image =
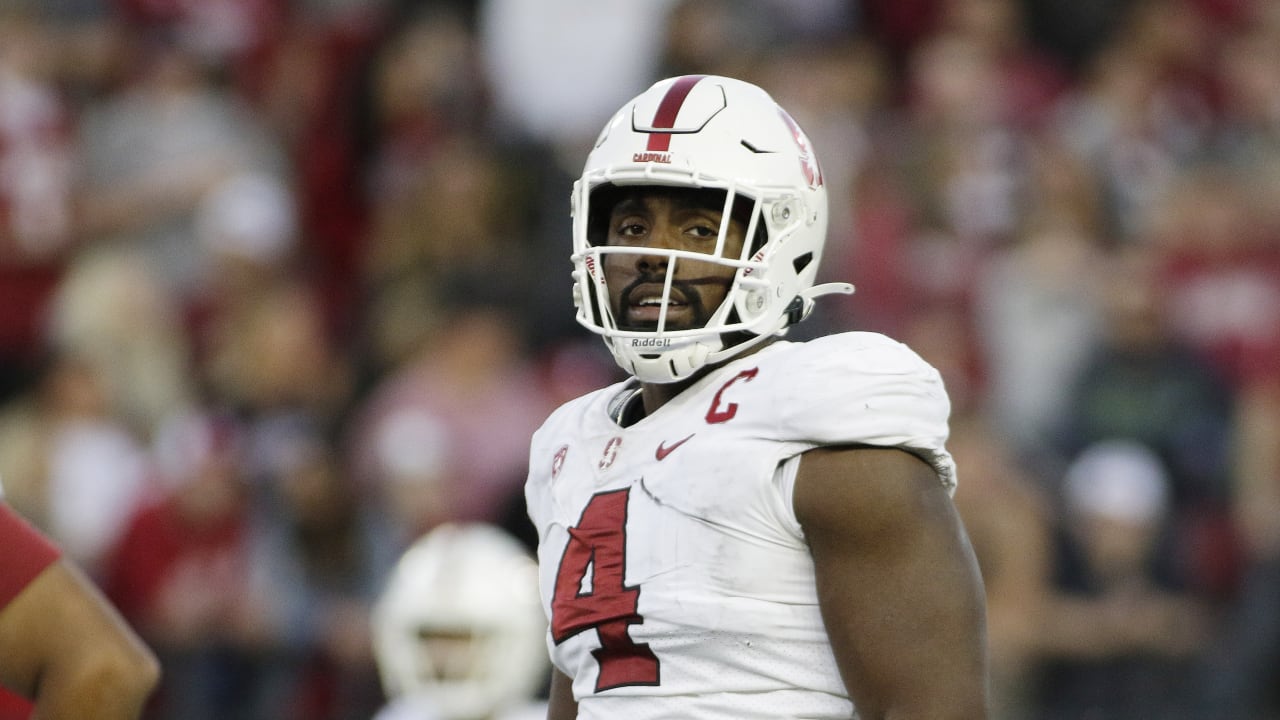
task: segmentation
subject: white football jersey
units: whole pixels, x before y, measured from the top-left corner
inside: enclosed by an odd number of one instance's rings
[[[812,561],[792,506],[792,490],[800,453],[819,446],[857,443],[902,448],[929,461],[948,490],[955,486],[955,466],[944,446],[950,407],[939,374],[906,346],[875,333],[844,333],[802,343],[780,341],[716,369],[654,413],[625,429],[614,420],[610,410],[636,387],[630,380],[573,400],[555,411],[533,438],[526,494],[530,516],[538,531],[541,597],[550,621],[548,644],[554,664],[572,680],[580,718],[658,719],[849,718],[855,713],[838,673],[819,612]]]

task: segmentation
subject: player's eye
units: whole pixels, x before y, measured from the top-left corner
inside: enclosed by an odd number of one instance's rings
[[[713,227],[707,224],[699,224],[689,227],[686,231],[687,233],[701,239],[715,239],[718,235],[719,231],[718,227]]]
[[[635,221],[624,221],[618,225],[615,232],[618,236],[623,237],[632,238],[641,237],[645,235],[647,231],[647,226],[641,222]]]

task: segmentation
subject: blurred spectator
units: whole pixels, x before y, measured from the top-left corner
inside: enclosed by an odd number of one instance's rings
[[[207,0],[197,3],[180,0],[104,0],[111,4],[120,18],[146,38],[165,36],[180,44],[204,68],[221,75],[226,75],[237,87],[248,87],[256,64],[280,30],[285,18],[285,4],[276,0]]]
[[[58,93],[54,71],[54,35],[51,29],[39,21],[33,7],[0,5],[0,403],[22,390],[38,371],[41,323],[49,299],[74,248],[73,181],[75,162],[72,139],[74,111]]]
[[[0,416],[0,474],[4,477],[10,503],[40,526],[95,580],[101,579],[104,561],[149,485],[143,447],[113,407],[99,367],[70,352],[48,359],[39,386],[6,406]]]
[[[1072,385],[1094,352],[1099,332],[1099,311],[1097,304],[1105,261],[1096,240],[1074,225],[1057,224],[1029,227],[1024,238],[994,254],[975,282],[975,325],[985,353],[988,411],[997,427],[1023,454],[1046,452],[1052,447],[1054,432],[1073,399]]]
[[[1114,39],[1093,58],[1076,89],[1063,99],[1056,111],[1056,133],[1089,166],[1104,200],[1108,220],[1107,233],[1123,241],[1133,241],[1147,231],[1147,224],[1160,217],[1152,208],[1177,178],[1182,167],[1201,158],[1211,140],[1210,126],[1209,81],[1201,74],[1212,48],[1203,33],[1196,30],[1200,19],[1189,2],[1156,0],[1138,4]]]
[[[125,252],[87,250],[74,257],[50,300],[40,343],[47,353],[40,383],[5,407],[0,451],[15,504],[28,512],[94,577],[102,571],[103,553],[110,547],[148,484],[143,451],[163,417],[189,404],[193,391],[184,331],[165,294],[138,256]]]
[[[305,261],[303,269],[324,303],[326,322],[339,333],[349,333],[355,320],[353,309],[359,297],[357,281],[361,250],[367,234],[369,189],[364,176],[364,163],[377,148],[371,148],[360,121],[362,81],[384,25],[386,0],[302,0],[289,4],[288,21],[263,58],[251,96],[251,107],[289,158],[289,184],[297,202],[300,260]]]
[[[274,291],[297,276],[298,232],[293,195],[285,185],[271,176],[258,173],[241,173],[219,182],[202,198],[196,210],[195,223],[196,238],[210,261],[195,282],[192,300],[186,309],[185,317],[196,357],[201,365],[207,365],[227,341],[225,335],[241,330],[237,325],[269,299]]]
[[[1280,714],[1280,673],[1280,619],[1274,609],[1280,604],[1280,385],[1253,386],[1239,402],[1238,422],[1241,463],[1233,511],[1245,548],[1247,561],[1238,593],[1227,607],[1226,618],[1203,665],[1204,717],[1216,720],[1238,719],[1257,720]]]
[[[550,403],[534,364],[529,360],[518,317],[502,299],[505,289],[473,284],[458,284],[445,294],[449,309],[438,331],[429,335],[413,357],[381,382],[357,411],[349,436],[352,463],[362,491],[376,496],[405,544],[443,521],[497,521],[512,495],[520,494],[527,469],[528,442]]]
[[[1030,34],[1035,43],[1057,57],[1070,72],[1077,73],[1087,67],[1102,48],[1116,39],[1120,19],[1136,0],[1021,0],[1020,4],[1024,7],[1028,15]]]
[[[778,31],[778,25],[787,14],[760,1],[738,2],[731,0],[678,0],[671,4],[662,27],[661,47],[657,67],[651,71],[653,79],[688,74],[718,74],[733,77],[745,77],[762,49],[772,43],[784,44],[790,38],[786,33]]]
[[[1170,482],[1158,457],[1147,448],[1128,440],[1104,440],[1090,446],[1072,460],[1058,491],[1062,524],[1054,573],[1054,587],[1040,626],[1040,646],[1046,660],[1041,670],[1037,698],[1039,717],[1049,720],[1086,717],[1101,720],[1130,720],[1137,717],[1157,717],[1169,720],[1194,717],[1193,658],[1205,645],[1210,622],[1206,609],[1189,593],[1157,547],[1169,538]]]
[[[918,271],[910,252],[914,233],[922,219],[911,203],[907,179],[896,164],[897,154],[888,137],[869,134],[866,156],[859,175],[851,179],[851,197],[846,199],[851,208],[851,232],[843,244],[833,235],[826,250],[832,257],[826,275],[854,280],[857,290],[854,296],[832,299],[833,311],[841,313],[838,323],[842,327],[880,332],[896,337],[901,335],[916,310]],[[841,198],[831,196],[830,201],[835,206]]]
[[[213,261],[204,278],[213,294],[233,296],[239,292],[252,291],[252,276],[261,274],[270,275],[272,270],[282,271],[294,267],[298,232],[294,197],[287,185],[269,174],[247,171],[216,184],[200,201],[196,209],[195,231],[202,250],[210,255]]]
[[[368,718],[382,701],[372,657],[368,617],[374,599],[395,560],[400,547],[390,528],[349,480],[334,448],[313,432],[302,431],[281,442],[276,463],[256,495],[251,544],[250,585],[246,592],[257,612],[251,618],[257,638],[270,662],[262,669],[268,700],[262,711],[265,717],[305,720],[313,718]]]
[[[351,379],[348,363],[325,323],[324,309],[316,289],[295,280],[283,279],[258,288],[258,292],[241,298],[252,302],[228,302],[210,322],[209,342],[203,364],[208,390],[216,401],[234,409],[249,428],[252,440],[246,448],[257,453],[259,430],[267,431],[276,420],[290,424],[289,417],[301,417],[324,427],[335,427],[350,400]]]
[[[489,93],[479,56],[480,51],[475,35],[463,12],[446,4],[435,3],[424,5],[403,3],[405,17],[388,20],[386,37],[381,38],[372,55],[363,110],[370,149],[366,172],[373,202],[380,204],[398,200],[412,193],[423,165],[429,163],[437,152],[448,151],[459,134],[474,146],[478,132],[488,123]]]
[[[1177,530],[1178,546],[1172,550],[1191,570],[1187,580],[1199,590],[1217,596],[1229,594],[1235,581],[1237,554],[1229,515],[1232,423],[1232,395],[1215,370],[1174,336],[1168,320],[1165,291],[1150,252],[1135,248],[1115,255],[1105,269],[1104,327],[1102,342],[1077,378],[1069,383],[1071,403],[1061,417],[1064,433],[1058,446],[1067,458],[1104,439],[1126,439],[1139,442],[1159,456],[1167,476],[1169,499],[1168,520]]]
[[[764,0],[763,6],[768,10],[767,15],[780,33],[797,41],[823,41],[848,37],[858,32],[859,3],[852,3],[845,0]]]
[[[1147,241],[1158,250],[1164,282],[1168,287],[1169,321],[1175,334],[1209,359],[1235,388],[1243,388],[1255,383],[1280,381],[1280,225],[1268,225],[1262,208],[1274,203],[1274,197],[1253,196],[1252,179],[1222,166],[1210,165],[1183,173],[1153,214],[1160,219],[1151,226]]]
[[[447,305],[466,301],[461,296],[474,291],[458,279],[476,278],[505,288],[509,308],[530,341],[537,333],[538,308],[515,302],[520,287],[535,293],[542,284],[530,282],[529,264],[537,251],[527,229],[534,193],[531,180],[512,168],[507,157],[481,136],[471,133],[453,134],[401,179],[401,185],[385,188],[375,202],[374,223],[359,277],[366,296],[362,311],[363,369],[366,375],[388,373],[407,361],[438,328]],[[556,258],[568,265],[563,255]]]
[[[147,53],[134,64],[136,75],[123,90],[85,108],[80,122],[79,149],[83,182],[79,232],[93,243],[118,245],[139,251],[180,303],[186,304],[208,261],[193,226],[196,209],[210,190],[234,173],[254,169],[271,173],[283,173],[285,165],[282,148],[243,102],[217,84],[193,50],[164,32],[138,38]]]
[[[1266,3],[1258,8],[1258,21],[1242,25],[1239,32],[1224,37],[1219,61],[1213,66],[1216,72],[1216,90],[1220,95],[1220,117],[1213,149],[1228,166],[1249,174],[1261,187],[1274,192],[1280,169],[1280,75],[1274,69],[1280,66],[1280,13]],[[1263,207],[1269,214],[1268,226],[1275,227],[1275,208]]]
[[[943,4],[941,27],[974,39],[978,45],[988,49],[1002,74],[1004,117],[1012,126],[1029,131],[1037,129],[1048,116],[1049,111],[1068,85],[1068,76],[1060,59],[1047,49],[1032,42],[1027,21],[1027,8],[1018,0],[948,0]]]
[[[929,227],[958,240],[957,247],[945,249],[963,260],[983,251],[991,244],[1008,239],[1019,221],[1015,199],[1023,170],[1020,164],[1020,137],[1011,130],[1007,99],[1002,93],[1002,70],[993,49],[979,36],[951,31],[929,38],[912,54],[907,83],[910,116],[921,144],[909,162]]]
[[[327,334],[323,312],[312,318],[300,307],[293,315],[286,311],[294,297],[304,307],[309,289],[299,267],[297,214],[291,189],[271,175],[248,172],[232,176],[214,186],[200,201],[195,214],[195,236],[209,261],[196,283],[186,317],[204,387],[217,398],[246,410],[258,404],[270,405],[278,400],[264,388],[252,387],[254,373],[268,371],[260,361],[271,333],[258,329],[273,317],[295,317],[303,324],[316,325],[306,331]],[[327,345],[319,341],[311,348],[305,340],[292,349],[315,354]]]
[[[938,30],[941,0],[862,0],[859,4],[860,19],[865,26],[869,36],[876,38],[888,54],[895,69],[895,75],[900,75],[907,62],[907,57],[918,44]]]
[[[1228,608],[1229,613],[1206,664],[1206,718],[1267,718],[1280,711],[1276,669],[1280,664],[1280,625],[1273,610],[1280,601],[1280,448],[1280,331],[1271,325],[1280,321],[1280,231],[1268,196],[1274,185],[1258,174],[1240,175],[1238,167],[1223,176],[1217,173],[1191,177],[1187,185],[1198,213],[1189,219],[1199,232],[1167,235],[1179,328],[1188,341],[1206,353],[1232,382],[1235,393],[1234,482],[1233,517],[1243,545],[1245,563],[1238,593]]]
[[[1280,481],[1280,383],[1252,386],[1237,402],[1235,442],[1239,456],[1233,508],[1237,526],[1243,537],[1245,548],[1252,562],[1262,565],[1269,565],[1280,560]]]
[[[500,273],[511,271],[512,257],[521,251],[518,229],[522,218],[522,198],[513,195],[520,187],[516,175],[504,167],[502,158],[475,135],[455,135],[397,187],[388,187],[379,202],[377,224],[368,249],[365,280],[373,289],[395,280],[398,274],[417,270],[426,275],[420,279],[438,287],[453,273],[478,272],[483,268],[493,268]]]
[[[248,537],[249,519],[245,480],[240,467],[240,430],[226,417],[202,414],[175,416],[157,435],[155,463],[164,489],[132,515],[118,544],[113,548],[104,573],[103,589],[159,657],[166,672],[146,717],[156,720],[208,720],[245,717],[260,701],[253,651],[256,628],[262,616],[247,590],[251,571]]]
[[[74,120],[72,110],[58,93],[55,61],[52,54],[57,45],[54,32],[37,18],[34,12],[8,7],[0,8],[0,98],[4,112],[0,120],[0,146],[3,150],[0,177],[0,256],[34,263],[61,255],[73,240],[71,180],[73,166],[69,131]]]
[[[184,319],[165,286],[144,254],[126,249],[96,248],[80,252],[69,267],[52,300],[43,340],[54,351],[76,355],[89,365],[102,381],[108,412],[118,418],[143,442],[149,441],[162,419],[192,403],[197,389],[192,377],[193,362]]]

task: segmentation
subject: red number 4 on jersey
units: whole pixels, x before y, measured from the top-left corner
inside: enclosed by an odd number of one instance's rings
[[[597,630],[601,646],[591,652],[600,666],[595,692],[622,686],[659,684],[659,662],[647,644],[636,644],[628,634],[628,626],[643,623],[644,619],[637,611],[640,588],[625,586],[625,526],[629,488],[595,494],[586,506],[577,525],[569,529],[569,539],[558,569],[552,604],[551,630],[554,641],[559,644],[588,629]],[[582,585],[589,569],[591,573],[590,590],[585,592]]]

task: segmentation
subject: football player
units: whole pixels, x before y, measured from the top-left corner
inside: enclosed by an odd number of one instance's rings
[[[539,537],[540,584],[554,668],[549,715],[552,720],[611,718],[915,718],[933,720],[986,718],[984,596],[976,562],[951,499],[957,473],[947,448],[949,401],[938,373],[905,345],[878,334],[854,331],[796,343],[780,337],[810,313],[818,296],[853,291],[846,283],[815,285],[829,217],[822,169],[804,132],[762,88],[723,76],[684,76],[662,80],[623,106],[603,129],[572,192],[576,320],[600,337],[631,379],[570,401],[554,412],[533,438],[525,498]]]
[[[136,720],[159,680],[159,663],[82,571],[61,556],[60,549],[0,500],[0,686],[30,701],[39,720]]]
[[[544,642],[546,623],[538,601],[536,563],[524,546],[498,527],[481,523],[440,525],[414,543],[400,558],[373,612],[374,655],[390,702],[374,720],[530,720],[546,717],[546,703],[535,698],[546,688],[549,667]]]

